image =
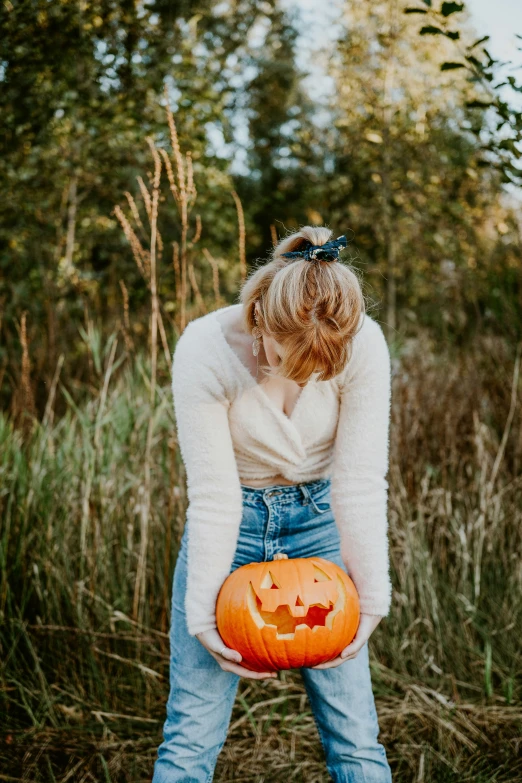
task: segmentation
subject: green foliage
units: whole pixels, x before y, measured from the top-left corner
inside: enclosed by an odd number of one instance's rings
[[[489,40],[489,36],[484,36],[462,47],[456,52],[462,58],[458,61],[443,62],[440,71],[462,68],[467,72],[468,80],[477,90],[477,98],[466,103],[467,107],[480,110],[489,110],[487,115],[482,120],[485,139],[482,143],[483,161],[495,167],[501,173],[501,183],[521,185],[522,181],[522,111],[515,108],[516,103],[509,101],[500,88],[508,86],[515,92],[522,92],[522,84],[518,83],[513,75],[503,76],[503,69],[512,63],[493,58],[483,44]],[[431,21],[439,24],[423,26],[418,32],[422,36],[429,34],[442,34],[455,41],[460,40],[460,32],[447,30],[446,17],[464,10],[464,3],[443,2],[439,11],[430,8]],[[477,47],[481,47],[477,53],[472,53]]]
[[[521,285],[517,282],[505,299],[492,296],[492,280],[501,280],[517,268],[518,242],[515,213],[501,201],[501,173],[484,158],[483,137],[487,132],[486,117],[469,107],[477,94],[464,67],[440,68],[440,61],[454,52],[454,43],[443,35],[435,48],[427,35],[422,37],[406,15],[393,17],[391,1],[369,9],[355,2],[345,2],[345,33],[340,37],[337,57],[332,59],[332,73],[336,87],[335,129],[325,138],[336,170],[321,210],[337,225],[347,225],[355,231],[358,254],[356,261],[371,292],[385,306],[384,320],[394,328],[412,329],[421,322],[436,331],[438,340],[462,340],[475,328],[495,328],[509,331],[515,339],[520,333],[515,314]],[[486,230],[486,226],[501,226],[501,231]],[[398,317],[393,327],[394,311]]]
[[[454,13],[462,11],[464,7],[464,3],[448,2],[443,2],[441,6],[441,13],[443,17],[447,17]]]
[[[428,25],[423,27],[419,30],[420,35],[434,35],[439,34],[443,35],[444,31],[439,28],[436,27],[431,25]]]
[[[148,285],[137,268],[112,209],[118,203],[128,211],[131,197],[139,205],[139,238],[145,248],[150,240],[149,221],[137,177],[149,188],[153,165],[145,138],[152,135],[158,148],[171,149],[164,109],[164,85],[168,90],[183,150],[191,150],[198,203],[189,228],[189,240],[195,235],[199,215],[203,232],[192,257],[196,283],[207,298],[216,283],[208,258],[215,259],[223,300],[234,296],[239,282],[237,220],[232,190],[238,192],[245,214],[247,262],[251,265],[267,257],[274,237],[308,223],[330,225],[334,231],[355,231],[354,264],[363,274],[368,297],[384,304],[390,333],[429,325],[438,340],[465,341],[480,328],[520,336],[520,241],[515,212],[505,198],[504,185],[520,182],[521,116],[505,98],[500,88],[522,89],[511,74],[502,77],[484,45],[489,37],[468,34],[464,4],[400,3],[397,14],[392,0],[376,5],[344,1],[337,40],[328,49],[328,73],[334,86],[317,107],[307,92],[306,74],[295,65],[301,20],[274,0],[258,4],[249,0],[233,5],[155,0],[139,8],[122,0],[101,0],[85,5],[22,1],[2,5],[0,108],[4,133],[0,145],[0,176],[5,196],[0,204],[1,402],[14,405],[22,383],[20,321],[25,310],[36,407],[42,413],[60,353],[67,356],[64,372],[79,380],[85,372],[86,351],[80,331],[96,313],[106,335],[123,320],[125,286],[136,342],[144,341]],[[180,242],[181,220],[172,202],[163,176],[158,225],[164,242],[158,286],[172,328],[179,294],[171,260],[172,242]],[[189,312],[202,312],[191,283]],[[424,24],[419,35],[418,12]]]
[[[243,175],[235,175],[237,190],[242,199],[247,219],[250,258],[265,257],[272,243],[271,225],[296,226],[306,221],[306,213],[316,196],[312,181],[319,179],[325,155],[313,147],[317,131],[313,123],[315,109],[302,84],[302,75],[297,72],[295,62],[296,30],[283,13],[274,9],[263,43],[257,52],[251,54],[250,64],[255,74],[249,83],[245,96],[245,112],[248,119],[249,144],[245,161],[248,171]]]
[[[227,162],[212,150],[205,128],[215,125],[225,140],[232,140],[231,109],[239,91],[226,81],[235,77],[228,64],[235,57],[245,62],[244,39],[261,14],[248,2],[227,18],[214,16],[211,2],[166,3],[158,0],[139,7],[124,0],[103,0],[80,7],[76,2],[26,2],[2,4],[0,59],[3,65],[0,100],[3,131],[0,152],[0,180],[5,197],[0,206],[0,291],[8,348],[14,354],[15,322],[24,308],[28,310],[35,350],[47,352],[50,368],[56,363],[58,334],[63,334],[70,346],[75,342],[76,325],[88,306],[114,320],[121,302],[120,279],[125,280],[134,307],[143,302],[144,288],[111,210],[126,191],[137,194],[136,176],[147,174],[150,164],[145,135],[166,136],[162,91],[165,81],[170,87],[182,142],[189,138],[196,169],[207,174],[198,181],[201,202],[206,208],[205,232],[213,251],[226,248],[236,212],[231,198],[223,204],[216,201],[216,181],[222,178]],[[34,323],[47,324],[47,332],[34,330]],[[0,363],[7,355],[1,348]]]

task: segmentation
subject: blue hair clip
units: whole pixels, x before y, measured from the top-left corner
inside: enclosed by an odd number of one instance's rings
[[[344,234],[335,240],[331,240],[323,245],[314,245],[309,241],[307,246],[301,250],[283,253],[281,257],[290,258],[294,258],[301,257],[308,261],[320,260],[333,261],[338,259],[340,250],[347,246],[347,240]]]

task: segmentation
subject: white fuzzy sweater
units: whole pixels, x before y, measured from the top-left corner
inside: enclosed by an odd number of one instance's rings
[[[331,509],[340,533],[342,559],[359,592],[362,613],[387,616],[391,598],[387,530],[387,504],[391,378],[389,350],[380,325],[366,313],[359,331],[353,339],[351,358],[341,373],[329,381],[308,380],[289,418],[282,412],[260,386],[227,341],[216,315],[223,307],[190,322],[176,344],[172,368],[172,389],[179,445],[187,476],[188,575],[185,602],[188,629],[191,636],[215,626],[215,601],[233,560],[242,514],[241,484],[255,478],[268,480],[280,474],[295,483],[331,477]],[[241,303],[228,306],[241,309]]]

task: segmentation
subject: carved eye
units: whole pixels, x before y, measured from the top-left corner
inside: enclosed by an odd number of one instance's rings
[[[316,566],[315,565],[313,566],[314,570],[314,582],[317,582],[330,581],[331,579],[327,574]]]
[[[261,582],[261,588],[268,589],[278,589],[282,586],[278,583],[277,583],[270,571],[268,571],[263,578]]]

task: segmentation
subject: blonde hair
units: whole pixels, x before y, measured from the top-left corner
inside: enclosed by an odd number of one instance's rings
[[[257,268],[244,282],[240,291],[240,300],[243,304],[244,328],[250,333],[256,324],[254,313],[255,301],[259,303],[260,312],[256,321],[260,328],[284,347],[284,354],[278,368],[262,365],[268,375],[285,377],[301,384],[306,383],[313,373],[318,373],[317,380],[328,380],[342,371],[351,355],[351,342],[358,330],[360,318],[366,309],[363,292],[356,272],[342,261],[308,261],[303,258],[288,259],[281,257],[283,253],[299,250],[307,246],[306,240],[315,245],[323,245],[331,238],[332,232],[329,228],[306,226],[284,238],[273,248],[270,261]]]

